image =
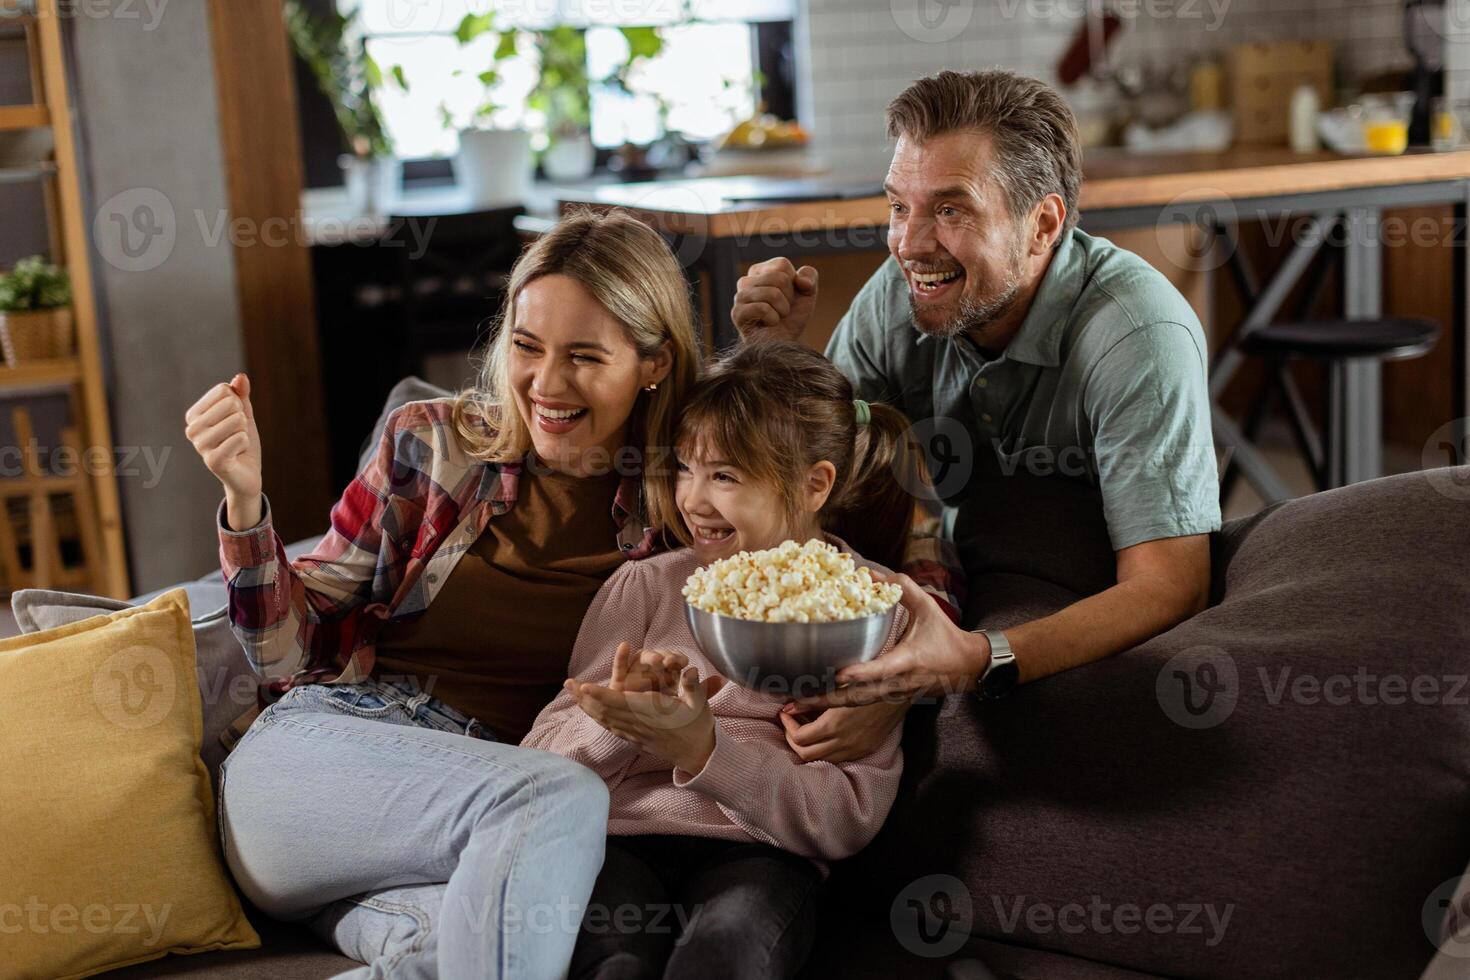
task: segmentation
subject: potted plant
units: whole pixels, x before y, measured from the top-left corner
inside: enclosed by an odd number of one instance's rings
[[[65,357],[71,353],[73,341],[72,292],[69,277],[65,269],[52,265],[38,255],[19,261],[11,271],[0,275],[0,344],[7,364],[16,365],[40,359]]]
[[[345,182],[354,210],[366,214],[378,214],[397,189],[399,182],[399,167],[375,97],[390,77],[400,89],[408,90],[408,81],[401,66],[392,66],[386,73],[367,52],[365,40],[357,24],[360,8],[343,14],[334,10],[319,17],[308,12],[295,0],[284,0],[283,19],[294,49],[311,70],[319,88],[333,107],[346,151],[341,159]]]
[[[588,76],[585,31],[565,25],[535,31],[495,30],[493,14],[466,14],[455,32],[462,46],[490,32],[498,39],[490,68],[478,76],[485,87],[485,100],[474,116],[476,125],[461,131],[461,151],[457,169],[461,183],[477,196],[486,191],[497,198],[493,203],[519,203],[523,198],[531,175],[530,134],[524,126],[516,129],[495,128],[484,125],[507,108],[495,102],[491,89],[500,81],[499,63],[519,52],[521,35],[528,35],[539,59],[539,78],[527,99],[526,108],[545,119],[545,144],[540,163],[549,180],[576,180],[590,176],[596,159],[590,132],[590,80]],[[655,27],[621,27],[621,31],[628,44],[628,56],[606,83],[627,92],[629,73],[641,60],[656,57],[665,46],[661,32]],[[446,123],[452,122],[446,109]]]
[[[541,68],[538,82],[528,98],[529,107],[540,111],[546,119],[548,143],[541,157],[542,168],[548,179],[562,181],[584,179],[592,173],[595,162],[595,152],[590,133],[590,99],[586,60],[585,33],[567,26],[559,26],[551,30],[536,33]]]
[[[464,127],[459,127],[459,150],[454,164],[457,181],[476,207],[487,208],[523,204],[528,194],[532,173],[531,134],[523,125],[505,126],[506,107],[495,101],[494,89],[500,80],[499,64],[517,53],[517,32],[513,30],[494,32],[494,13],[465,15],[456,30],[456,38],[462,47],[487,34],[495,33],[497,40],[490,66],[478,75],[483,91],[481,100]],[[455,119],[446,107],[440,106],[446,127],[455,128]]]

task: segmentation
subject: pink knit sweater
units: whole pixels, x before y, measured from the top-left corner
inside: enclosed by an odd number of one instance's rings
[[[668,834],[763,842],[819,861],[843,859],[864,847],[878,831],[894,800],[901,771],[901,724],[871,755],[851,763],[803,762],[788,746],[778,713],[785,700],[728,683],[709,700],[716,727],[715,749],[701,773],[691,774],[607,731],[584,713],[564,690],[540,714],[522,744],[562,754],[593,769],[606,780],[611,796],[610,835]],[[687,624],[681,588],[698,565],[689,548],[626,564],[600,589],[581,625],[569,669],[577,680],[607,683],[618,642],[627,641],[637,649],[669,649],[684,653],[703,679],[717,671],[701,652]],[[885,650],[903,634],[909,616],[901,606]],[[885,575],[886,569],[853,555],[857,562]]]

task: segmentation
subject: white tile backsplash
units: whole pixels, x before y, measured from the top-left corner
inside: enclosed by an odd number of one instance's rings
[[[1055,82],[1054,68],[1081,25],[1085,0],[802,0],[798,35],[810,38],[802,68],[803,117],[813,132],[815,146],[839,172],[883,173],[889,149],[883,135],[883,108],[914,79],[947,68],[964,70],[1001,66]],[[1401,34],[1402,0],[1112,0],[1126,23],[1109,51],[1111,64],[1167,65],[1255,40],[1323,38],[1333,41],[1339,74],[1348,84],[1360,76],[1409,66]],[[1466,36],[1446,41],[1447,83],[1453,94],[1470,93],[1470,0],[1452,0],[1448,22]],[[1077,109],[1100,109],[1116,99],[1110,92],[1080,86],[1066,94]]]

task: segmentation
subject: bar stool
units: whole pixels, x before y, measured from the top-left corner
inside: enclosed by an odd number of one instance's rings
[[[1277,398],[1282,399],[1297,447],[1309,462],[1318,490],[1341,485],[1343,393],[1347,368],[1355,360],[1370,359],[1382,362],[1421,357],[1436,345],[1441,327],[1433,321],[1411,318],[1380,318],[1374,319],[1288,322],[1264,325],[1249,332],[1240,342],[1241,352],[1262,358],[1266,363],[1267,379],[1248,411],[1242,430],[1252,443]],[[1290,361],[1306,358],[1324,363],[1328,372],[1324,432],[1319,435],[1313,425],[1306,406],[1290,372]],[[1232,458],[1221,477],[1221,501],[1227,499],[1241,471]]]

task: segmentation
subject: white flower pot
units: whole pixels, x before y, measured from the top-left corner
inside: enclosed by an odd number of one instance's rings
[[[455,163],[457,181],[475,207],[487,208],[522,205],[528,197],[532,174],[532,159],[530,149],[530,134],[524,130],[493,130],[467,129],[460,132],[460,148]]]
[[[553,181],[567,181],[584,180],[592,175],[595,165],[596,153],[590,135],[584,133],[568,137],[554,137],[542,157],[542,166],[547,178]]]

